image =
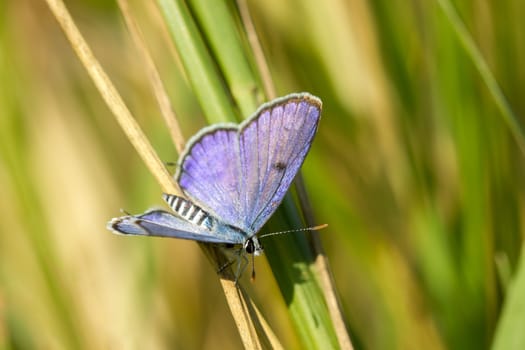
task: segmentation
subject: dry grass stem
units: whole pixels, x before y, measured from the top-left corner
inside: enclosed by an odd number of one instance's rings
[[[327,305],[328,309],[341,349],[354,349],[347,331],[342,308],[336,289],[330,266],[317,231],[311,231],[312,243],[312,247],[316,256],[315,264],[320,283]],[[307,195],[302,175],[299,173],[294,182],[297,192],[301,209],[304,215],[306,226],[311,227],[317,225],[310,202]]]
[[[150,171],[155,177],[164,192],[178,194],[180,191],[160,159],[135,120],[114,86],[94,56],[91,50],[79,31],[64,4],[62,0],[46,0],[48,5],[65,33],[71,45],[98,89],[108,106],[111,110],[130,141],[136,149]]]
[[[252,20],[246,0],[237,0],[237,2],[243,24],[256,62],[256,66],[259,70],[259,75],[260,75],[265,93],[268,99],[271,100],[277,97],[275,89],[268,65],[265,58],[255,27]]]
[[[266,346],[261,346],[261,344],[275,344],[274,348],[279,348],[280,346],[274,334],[260,313],[252,311],[255,307],[248,294],[244,292],[240,285],[235,286],[235,276],[230,268],[220,271],[220,280],[226,299],[245,348],[250,349],[269,348]],[[199,245],[203,250],[210,261],[218,269],[228,263],[229,259],[223,253],[221,249],[217,248],[212,245],[203,243]]]
[[[143,58],[150,82],[158,102],[161,112],[171,136],[172,140],[179,155],[183,152],[184,148],[185,142],[172,105],[153,59],[147,47],[141,31],[130,12],[129,4],[127,0],[117,0],[131,36],[140,52]]]
[[[243,343],[246,349],[282,349],[283,347],[260,313],[242,288],[235,288],[233,280],[221,279],[221,283],[227,297],[229,307],[233,315],[245,315],[241,318],[235,316],[235,321]],[[234,292],[237,295],[227,295]],[[244,319],[241,323],[238,321]]]
[[[261,330],[262,330],[267,338],[267,339],[271,346],[271,349],[278,350],[284,349],[282,345],[279,341],[277,337],[256,306],[252,301],[251,303],[251,308],[252,306],[254,313],[255,311],[255,315],[259,321]]]

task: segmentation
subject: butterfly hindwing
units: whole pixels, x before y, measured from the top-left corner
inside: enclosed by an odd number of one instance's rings
[[[120,234],[141,235],[149,236],[166,237],[185,239],[211,243],[242,244],[246,237],[232,235],[231,231],[221,230],[222,226],[217,220],[208,228],[202,225],[197,225],[163,210],[154,209],[139,215],[130,215],[112,219],[107,225],[108,229]]]

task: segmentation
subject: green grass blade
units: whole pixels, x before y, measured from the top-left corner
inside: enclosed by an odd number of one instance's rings
[[[460,41],[473,62],[494,99],[496,104],[523,154],[525,155],[525,134],[520,123],[514,114],[507,100],[500,87],[483,56],[465,26],[454,7],[449,0],[437,0],[440,6],[449,20]]]
[[[505,303],[495,335],[494,342],[492,348],[494,350],[516,350],[525,349],[525,332],[522,331],[525,324],[525,256],[522,254],[516,274],[510,286],[507,294]]]
[[[173,41],[174,42],[195,93],[208,119],[212,123],[231,121],[236,121],[236,112],[229,100],[228,94],[223,87],[222,79],[209,53],[197,27],[184,1],[178,0],[158,0],[159,6],[164,16]]]
[[[327,309],[323,294],[313,271],[314,256],[304,233],[300,232],[273,237],[264,241],[265,253],[286,303],[304,349],[319,349],[338,348],[338,342]],[[275,213],[268,226],[270,231],[279,231],[284,229],[302,227],[302,220],[292,199],[289,195],[284,201],[280,210]]]
[[[261,101],[262,96],[257,78],[251,67],[249,57],[238,30],[231,11],[226,2],[219,1],[193,0],[188,3],[194,11],[196,17],[203,30],[203,34],[210,46],[215,61],[217,62],[226,81],[228,88],[241,112],[242,116],[245,118],[251,115]]]

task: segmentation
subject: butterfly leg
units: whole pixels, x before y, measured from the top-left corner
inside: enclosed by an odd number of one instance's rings
[[[224,264],[218,269],[217,273],[221,274],[224,270],[231,266],[235,261],[235,259],[232,259],[230,260]]]
[[[218,269],[217,273],[220,274],[226,269],[233,265],[236,261],[237,262],[237,266],[235,272],[235,284],[237,285],[239,279],[248,264],[248,260],[245,255],[244,253],[244,249],[242,248],[235,251],[234,255],[229,261],[224,264]]]
[[[241,249],[238,254],[237,261],[237,267],[235,275],[235,284],[237,285],[239,279],[242,275],[246,268],[249,262],[245,254],[243,254],[244,251],[245,250]]]

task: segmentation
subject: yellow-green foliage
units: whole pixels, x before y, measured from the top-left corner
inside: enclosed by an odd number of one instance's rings
[[[270,0],[248,2],[278,95],[308,90],[323,99],[323,114],[318,135],[302,171],[318,223],[330,224],[320,234],[331,265],[354,347],[368,349],[523,349],[525,345],[525,262],[519,262],[525,225],[524,179],[525,69],[525,1],[421,1]],[[158,349],[231,349],[243,346],[214,271],[196,244],[188,241],[115,236],[105,229],[105,222],[123,209],[134,214],[161,203],[159,186],[135,152],[82,67],[44,1],[6,1],[0,4],[0,339],[0,349]],[[201,67],[216,69],[223,80],[206,82],[209,92],[185,70],[200,69],[196,60],[184,61],[190,52],[173,43],[175,19],[165,11],[171,0],[154,3],[135,1],[131,7],[160,72],[187,138],[209,121],[224,120],[224,114],[235,113],[231,121],[247,115],[261,95],[255,61],[251,55],[230,57],[239,40],[250,50],[233,2],[227,1],[229,14],[240,34],[233,43],[207,25],[223,12],[212,1],[186,1],[188,13],[196,18],[196,32],[204,38],[201,49],[210,51],[212,59]],[[174,162],[178,158],[155,101],[141,57],[128,34],[117,6],[103,1],[67,1],[73,18],[163,161]],[[279,267],[280,239],[278,235],[265,245],[277,282],[265,258],[256,259],[257,281],[242,280],[286,349],[323,345],[309,329],[329,322],[324,314],[301,330],[301,318],[318,306],[303,304],[318,287],[300,286],[304,265],[287,262],[288,270]],[[240,61],[237,72],[223,62],[230,60]],[[224,101],[233,101],[231,110],[224,108]]]

